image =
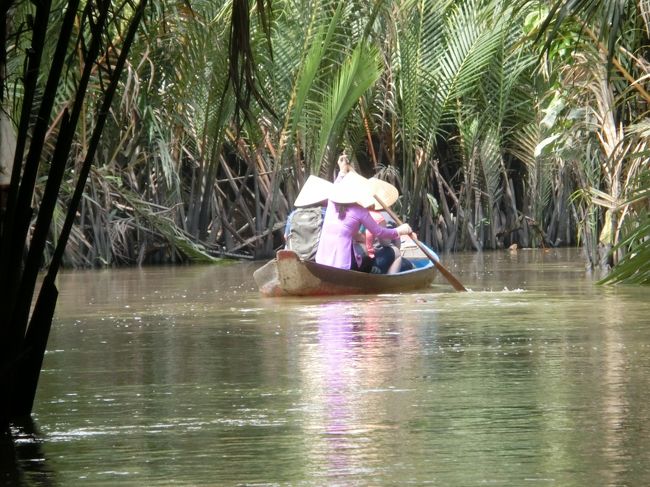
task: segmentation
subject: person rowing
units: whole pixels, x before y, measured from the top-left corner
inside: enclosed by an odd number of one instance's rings
[[[374,207],[375,201],[372,189],[367,179],[356,173],[352,168],[347,156],[344,154],[339,157],[338,163],[340,171],[331,189],[316,256],[316,263],[344,269],[349,269],[368,272],[372,269],[372,265],[363,265],[363,255],[355,251],[354,241],[358,238],[359,232],[362,225],[380,239],[394,240],[403,235],[408,235],[412,233],[411,227],[406,223],[400,225],[396,228],[381,227],[370,215],[369,208]]]

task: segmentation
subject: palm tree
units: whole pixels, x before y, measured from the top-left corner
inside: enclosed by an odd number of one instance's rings
[[[627,255],[639,255],[638,247],[642,240],[638,238],[637,230],[644,227],[647,214],[645,208],[637,203],[638,185],[633,181],[645,181],[640,175],[647,170],[648,138],[639,134],[646,134],[647,119],[645,114],[650,95],[644,88],[649,72],[647,64],[640,54],[650,39],[650,19],[646,2],[633,0],[605,2],[559,0],[552,3],[539,35],[546,34],[545,46],[551,59],[559,44],[564,44],[572,51],[572,68],[562,71],[558,70],[560,80],[570,87],[558,96],[565,106],[561,130],[563,134],[555,146],[579,143],[588,150],[574,165],[580,185],[578,195],[583,218],[583,234],[587,238],[592,264],[597,265],[601,259],[616,264],[626,248],[631,252]],[[564,39],[570,38],[569,46],[559,37],[560,32]],[[629,272],[629,256],[625,266]],[[576,118],[576,112],[584,115]]]
[[[511,164],[516,159],[531,159],[535,143],[526,142],[522,129],[535,121],[536,89],[532,80],[535,52],[521,48],[523,15],[496,2],[465,1],[461,2],[428,1],[414,3],[405,1],[398,13],[390,18],[393,24],[388,31],[395,34],[397,49],[387,70],[395,90],[389,99],[395,99],[395,108],[390,115],[399,131],[399,160],[403,163],[402,186],[409,198],[402,201],[405,210],[427,240],[444,249],[473,247],[477,249],[502,247],[511,237],[509,229],[522,227],[512,186]]]

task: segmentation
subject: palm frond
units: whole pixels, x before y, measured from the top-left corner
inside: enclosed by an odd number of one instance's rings
[[[646,285],[650,284],[650,239],[647,238],[650,233],[650,213],[646,210],[641,217],[637,220],[633,231],[613,249],[614,251],[623,250],[627,252],[615,267],[610,274],[600,281],[599,284],[614,284],[619,283],[638,284],[642,284]]]
[[[316,156],[313,162],[316,173],[325,161],[325,156],[333,156],[342,126],[350,111],[364,93],[374,84],[381,74],[378,58],[378,54],[375,48],[362,45],[358,45],[350,56],[341,67],[336,78],[324,100],[321,110],[322,116],[321,127],[319,134]]]
[[[617,44],[623,36],[630,33],[629,25],[631,19],[636,18],[637,11],[636,6],[636,0],[615,0],[603,2],[599,0],[555,0],[550,6],[548,15],[540,27],[538,38],[546,35],[544,47],[548,50],[553,40],[560,34],[561,25],[571,19],[578,19],[585,26],[593,25],[597,27],[600,39],[604,41],[607,47],[608,71],[612,68],[612,61],[615,55]]]

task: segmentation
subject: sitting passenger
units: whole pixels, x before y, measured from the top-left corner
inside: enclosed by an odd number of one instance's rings
[[[285,242],[285,248],[292,250],[303,260],[314,260],[318,246],[325,212],[325,205],[332,183],[316,176],[310,175],[294,202],[295,209],[288,215],[284,233]]]
[[[340,171],[329,196],[329,200],[315,262],[322,264],[343,269],[370,271],[362,268],[362,256],[355,252],[353,243],[362,225],[377,237],[392,240],[411,233],[411,227],[407,224],[401,225],[395,229],[391,229],[378,225],[370,214],[368,208],[374,205],[375,201],[371,187],[367,179],[352,171],[350,163],[344,153],[338,160]]]
[[[401,254],[399,250],[399,239],[389,240],[378,238],[370,231],[366,229],[366,246],[368,253],[373,259],[372,273],[390,274],[400,272],[401,262]],[[387,220],[388,214],[384,215],[382,203],[388,207],[394,204],[398,200],[399,192],[395,186],[385,181],[373,177],[368,180],[371,185],[373,193],[379,198],[369,210],[372,218],[382,227],[388,227]]]
[[[371,272],[375,273],[392,274],[413,269],[414,265],[410,260],[402,256],[401,247],[401,238],[390,241],[383,239],[375,239],[374,245],[375,251],[375,256]],[[389,228],[393,228],[396,226],[392,220],[384,224]]]

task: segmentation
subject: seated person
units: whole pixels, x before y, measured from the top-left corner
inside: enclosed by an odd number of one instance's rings
[[[362,225],[379,237],[392,240],[412,232],[411,228],[408,224],[404,224],[394,229],[383,227],[376,223],[369,213],[368,207],[373,206],[375,202],[372,189],[367,180],[353,171],[345,154],[340,157],[338,162],[340,170],[339,174],[329,196],[329,200],[315,262],[322,264],[343,269],[362,270],[362,256],[355,252],[353,243]]]
[[[366,231],[366,246],[368,253],[373,259],[372,273],[392,274],[413,268],[412,263],[406,259],[402,257],[400,250],[401,242],[399,238],[391,240],[377,238],[371,231]],[[382,203],[388,207],[395,203],[398,198],[398,190],[391,184],[385,181],[374,178],[369,179],[375,195],[379,197]],[[394,229],[395,225],[388,215],[381,211],[383,207],[377,200],[370,211],[370,215],[380,226]]]
[[[327,201],[327,196],[332,183],[316,176],[310,175],[294,202],[295,209],[288,215],[284,233],[285,248],[292,250],[303,260],[314,260],[320,238],[325,211],[324,205]]]
[[[373,244],[374,252],[374,256],[373,265],[371,271],[373,273],[391,274],[406,271],[414,268],[413,263],[402,256],[400,248],[402,239],[398,238],[390,241],[383,239],[376,239]],[[390,221],[385,225],[389,228],[394,228],[394,222]]]

